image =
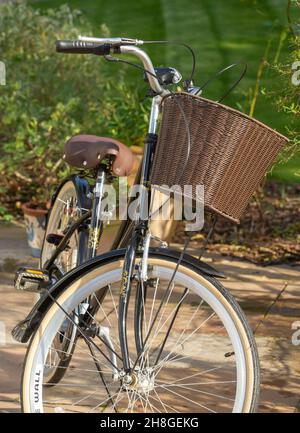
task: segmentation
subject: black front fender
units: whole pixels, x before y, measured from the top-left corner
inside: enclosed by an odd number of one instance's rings
[[[16,325],[12,332],[12,336],[18,341],[22,343],[26,343],[38,326],[45,314],[53,303],[53,298],[57,299],[60,295],[71,283],[84,274],[111,261],[117,260],[124,256],[126,249],[120,249],[116,250],[113,250],[97,257],[72,270],[59,280],[49,291],[51,296],[46,292],[34,306],[26,318]],[[219,278],[224,278],[224,274],[216,270],[211,266],[187,254],[185,254],[182,259],[182,263],[188,265],[204,275]],[[149,252],[150,254],[154,254],[162,258],[167,258],[175,262],[177,262],[181,255],[180,251],[173,250],[165,248],[151,248]]]

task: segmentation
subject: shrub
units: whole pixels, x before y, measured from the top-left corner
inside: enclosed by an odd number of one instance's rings
[[[128,144],[139,144],[145,128],[145,109],[137,103],[137,92],[125,83],[124,71],[110,76],[102,58],[98,60],[95,56],[73,55],[60,55],[55,52],[55,39],[75,39],[83,30],[89,35],[89,26],[78,10],[72,10],[67,6],[41,12],[22,2],[13,2],[0,5],[0,59],[6,64],[6,86],[0,86],[0,142],[1,150],[0,171],[2,175],[0,181],[0,191],[1,197],[0,216],[8,220],[15,215],[21,203],[26,201],[43,202],[49,197],[50,190],[68,170],[61,159],[64,141],[71,136],[82,132],[103,135],[108,134],[123,140]],[[109,68],[117,68],[113,64]]]
[[[300,84],[293,80],[293,75],[297,75],[299,81],[299,71],[300,51],[300,39],[299,30],[300,22],[293,23],[293,11],[300,8],[300,0],[287,0],[287,7],[289,27],[287,31],[287,42],[290,48],[289,57],[272,65],[276,75],[273,81],[277,83],[276,89],[269,94],[274,100],[279,111],[283,111],[288,114],[290,118],[290,122],[287,128],[286,133],[290,139],[290,144],[285,150],[282,155],[283,162],[300,152],[300,134],[299,129],[300,107]],[[292,68],[294,64],[296,66],[296,70]],[[300,175],[300,172],[296,173]]]

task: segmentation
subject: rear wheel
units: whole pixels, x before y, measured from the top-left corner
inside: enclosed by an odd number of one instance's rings
[[[51,234],[63,237],[66,231],[71,224],[82,215],[82,211],[79,205],[79,199],[76,188],[72,180],[68,180],[63,184],[55,198],[48,220],[41,254],[40,267],[44,268],[57,247],[52,243],[48,242],[47,238]],[[58,257],[55,261],[55,265],[52,269],[56,269],[56,278],[59,271],[62,275],[74,268],[78,263],[78,250],[80,234],[77,230],[71,237],[68,246]]]
[[[80,198],[73,180],[68,180],[63,184],[55,198],[49,217],[45,233],[44,241],[41,254],[40,267],[44,268],[56,249],[55,245],[47,240],[50,234],[63,237],[68,229],[82,214],[82,210],[79,204]],[[51,351],[49,351],[47,363],[45,367],[44,376],[45,383],[54,384],[59,382],[64,375],[72,357],[75,345],[76,333],[76,328],[70,322],[65,321],[52,343]],[[83,262],[84,251],[80,251],[80,248],[85,250],[87,242],[87,235],[83,232],[76,231],[71,237],[67,247],[57,258],[49,270],[50,278],[53,285],[65,274]]]
[[[177,260],[164,258],[157,253],[149,256],[149,279],[142,285],[143,295],[143,320],[137,325],[135,318],[136,305],[134,301],[136,292],[141,286],[141,280],[133,282],[126,323],[130,358],[131,371],[127,373],[123,371],[118,330],[118,308],[121,277],[124,260],[119,258],[95,268],[69,284],[44,317],[29,346],[24,367],[22,390],[23,411],[28,412],[227,412],[255,412],[258,394],[259,378],[258,358],[254,338],[243,314],[235,300],[215,279],[205,276],[191,264],[181,264],[172,280]],[[43,375],[52,343],[64,322],[73,318],[65,316],[80,307],[87,296],[99,306],[93,311],[87,310],[78,315],[77,333],[78,339],[70,367],[59,384],[47,389]],[[137,356],[136,341],[137,326],[142,326],[144,346],[142,356]]]

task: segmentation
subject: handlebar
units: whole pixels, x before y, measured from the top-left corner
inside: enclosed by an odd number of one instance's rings
[[[81,54],[109,55],[111,47],[109,43],[105,43],[101,45],[99,43],[80,41],[82,40],[57,40],[56,43],[56,50],[58,53]]]
[[[81,35],[77,38],[82,41],[98,43],[99,44],[103,44],[107,43],[111,45],[111,46],[132,45],[143,45],[145,41],[136,39],[128,38],[100,38],[81,36]]]
[[[111,52],[121,54],[131,54],[139,58],[143,64],[143,66],[147,75],[150,86],[155,93],[163,96],[169,93],[169,91],[161,87],[156,75],[151,59],[145,52],[135,45],[142,45],[143,41],[135,39],[121,38],[96,38],[80,36],[78,40],[60,40],[56,41],[56,50],[58,53],[79,54],[92,54],[105,56],[109,56]]]

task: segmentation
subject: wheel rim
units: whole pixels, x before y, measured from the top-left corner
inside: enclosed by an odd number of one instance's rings
[[[57,196],[50,214],[41,255],[40,266],[44,267],[57,247],[47,242],[47,235],[51,233],[63,235],[71,220],[80,217],[81,211],[77,206],[77,196],[73,182],[67,181],[60,190]],[[53,378],[60,364],[64,364],[71,355],[76,333],[71,325],[68,330],[65,326],[61,331],[61,334],[57,335],[48,356],[48,365],[45,369],[44,374],[44,380],[50,382]],[[78,235],[76,231],[70,239],[68,249],[61,253],[56,260],[51,275],[52,284],[55,284],[60,277],[72,269],[77,266],[78,248]],[[65,332],[68,337],[64,338]],[[67,353],[63,356],[61,355]]]
[[[204,374],[193,370],[186,365],[187,359],[179,359],[177,355],[177,367],[187,369],[191,372],[179,380],[169,377],[169,381],[165,386],[169,395],[168,399],[181,399],[181,409],[177,406],[170,404],[165,401],[158,403],[159,399],[155,394],[159,387],[164,387],[162,382],[166,377],[156,375],[156,390],[151,389],[151,379],[145,376],[145,368],[139,380],[139,386],[132,390],[128,386],[124,393],[123,402],[128,402],[127,407],[123,407],[119,404],[121,411],[141,411],[145,410],[146,401],[148,404],[148,410],[165,412],[180,409],[179,411],[200,411],[226,411],[226,406],[223,402],[227,403],[232,400],[232,395],[227,391],[221,395],[214,391],[215,386],[213,378],[217,376],[213,366],[204,370],[206,377],[204,379]],[[230,338],[233,350],[229,346],[226,350],[235,352],[236,389],[234,395],[234,402],[231,402],[232,406],[231,411],[240,412],[245,409],[247,379],[246,374],[247,369],[246,366],[245,350],[238,332],[229,314],[221,301],[222,297],[216,298],[216,291],[213,295],[205,286],[200,285],[199,280],[195,283],[192,278],[187,280],[187,273],[181,271],[177,273],[176,284],[180,285],[188,285],[193,294],[197,293],[201,290],[203,302],[208,303],[221,319]],[[25,368],[24,378],[27,383],[24,388],[29,390],[26,398],[24,394],[25,410],[34,411],[43,411],[43,407],[42,400],[43,390],[41,385],[34,387],[38,377],[40,377],[46,354],[51,344],[50,337],[56,329],[59,330],[59,326],[64,317],[64,313],[54,306],[55,314],[51,321],[47,325],[44,321],[44,329],[43,338],[37,350],[29,352],[29,357],[33,357],[26,365],[33,365],[27,373]],[[97,270],[94,274],[94,277],[87,281],[83,277],[77,290],[73,293],[72,300],[72,305],[69,305],[70,311],[84,299],[89,294],[93,293],[96,288],[103,287],[107,284],[114,284],[119,281],[121,274],[120,266],[102,275],[97,275]],[[202,344],[206,349],[206,361],[201,358],[202,366],[209,362],[209,357],[216,356],[216,346],[221,347],[223,336],[221,332],[221,340],[214,337],[214,341],[215,347],[211,346],[211,341],[205,340],[202,335]],[[205,401],[211,401],[212,398],[222,400],[222,404],[218,404],[215,410],[203,403],[204,399],[196,399],[200,405],[191,402],[188,396],[189,393],[205,396]],[[164,266],[154,266],[152,273],[160,278],[170,278],[172,271],[172,266],[168,268]],[[77,393],[77,408],[72,405],[72,411],[81,410],[87,411],[86,405],[82,406],[80,402],[79,393]],[[103,398],[102,404],[97,407],[94,411],[108,411],[108,406],[107,401]],[[67,411],[67,406],[63,404],[58,404],[51,410],[62,411]],[[71,383],[69,377],[64,390],[70,389],[74,393],[77,384],[73,382],[73,387],[67,386]],[[199,355],[194,352],[192,360],[199,362]],[[195,382],[196,377],[202,377],[205,385],[201,385],[201,381]],[[146,383],[143,392],[139,391],[142,382]],[[151,392],[155,397],[150,400],[150,397],[144,397]],[[74,361],[74,371],[77,369],[80,375],[80,367],[76,366]],[[72,292],[72,288],[67,290],[62,299],[67,296],[67,292]],[[198,342],[195,340],[196,334],[193,335],[193,345]],[[176,376],[179,370],[175,369],[172,374]],[[112,377],[112,368],[110,367],[108,374]],[[33,342],[33,347],[37,345],[37,341]],[[166,371],[165,365],[160,371]],[[62,393],[61,388],[55,393]],[[28,395],[30,401],[26,406]],[[209,321],[208,319],[205,324],[208,325]],[[233,382],[231,379],[226,382]],[[185,315],[189,312],[185,310]],[[192,320],[193,327],[195,321]],[[190,352],[193,346],[190,346]],[[170,377],[170,368],[168,373]],[[210,352],[207,347],[211,348]],[[173,387],[172,392],[169,390]],[[115,386],[115,389],[120,389]],[[124,388],[124,381],[122,385]]]
[[[81,215],[81,211],[77,205],[78,203],[76,191],[72,182],[68,181],[63,186],[58,195],[52,208],[47,226],[44,242],[41,255],[41,267],[44,267],[56,248],[54,245],[48,243],[46,239],[48,234],[53,233],[60,235],[64,235],[64,231],[72,220],[77,218]],[[65,251],[61,253],[55,263],[56,266],[60,271],[63,274],[71,270],[77,265],[78,243],[78,235],[76,231],[70,239],[69,244],[69,248]]]

